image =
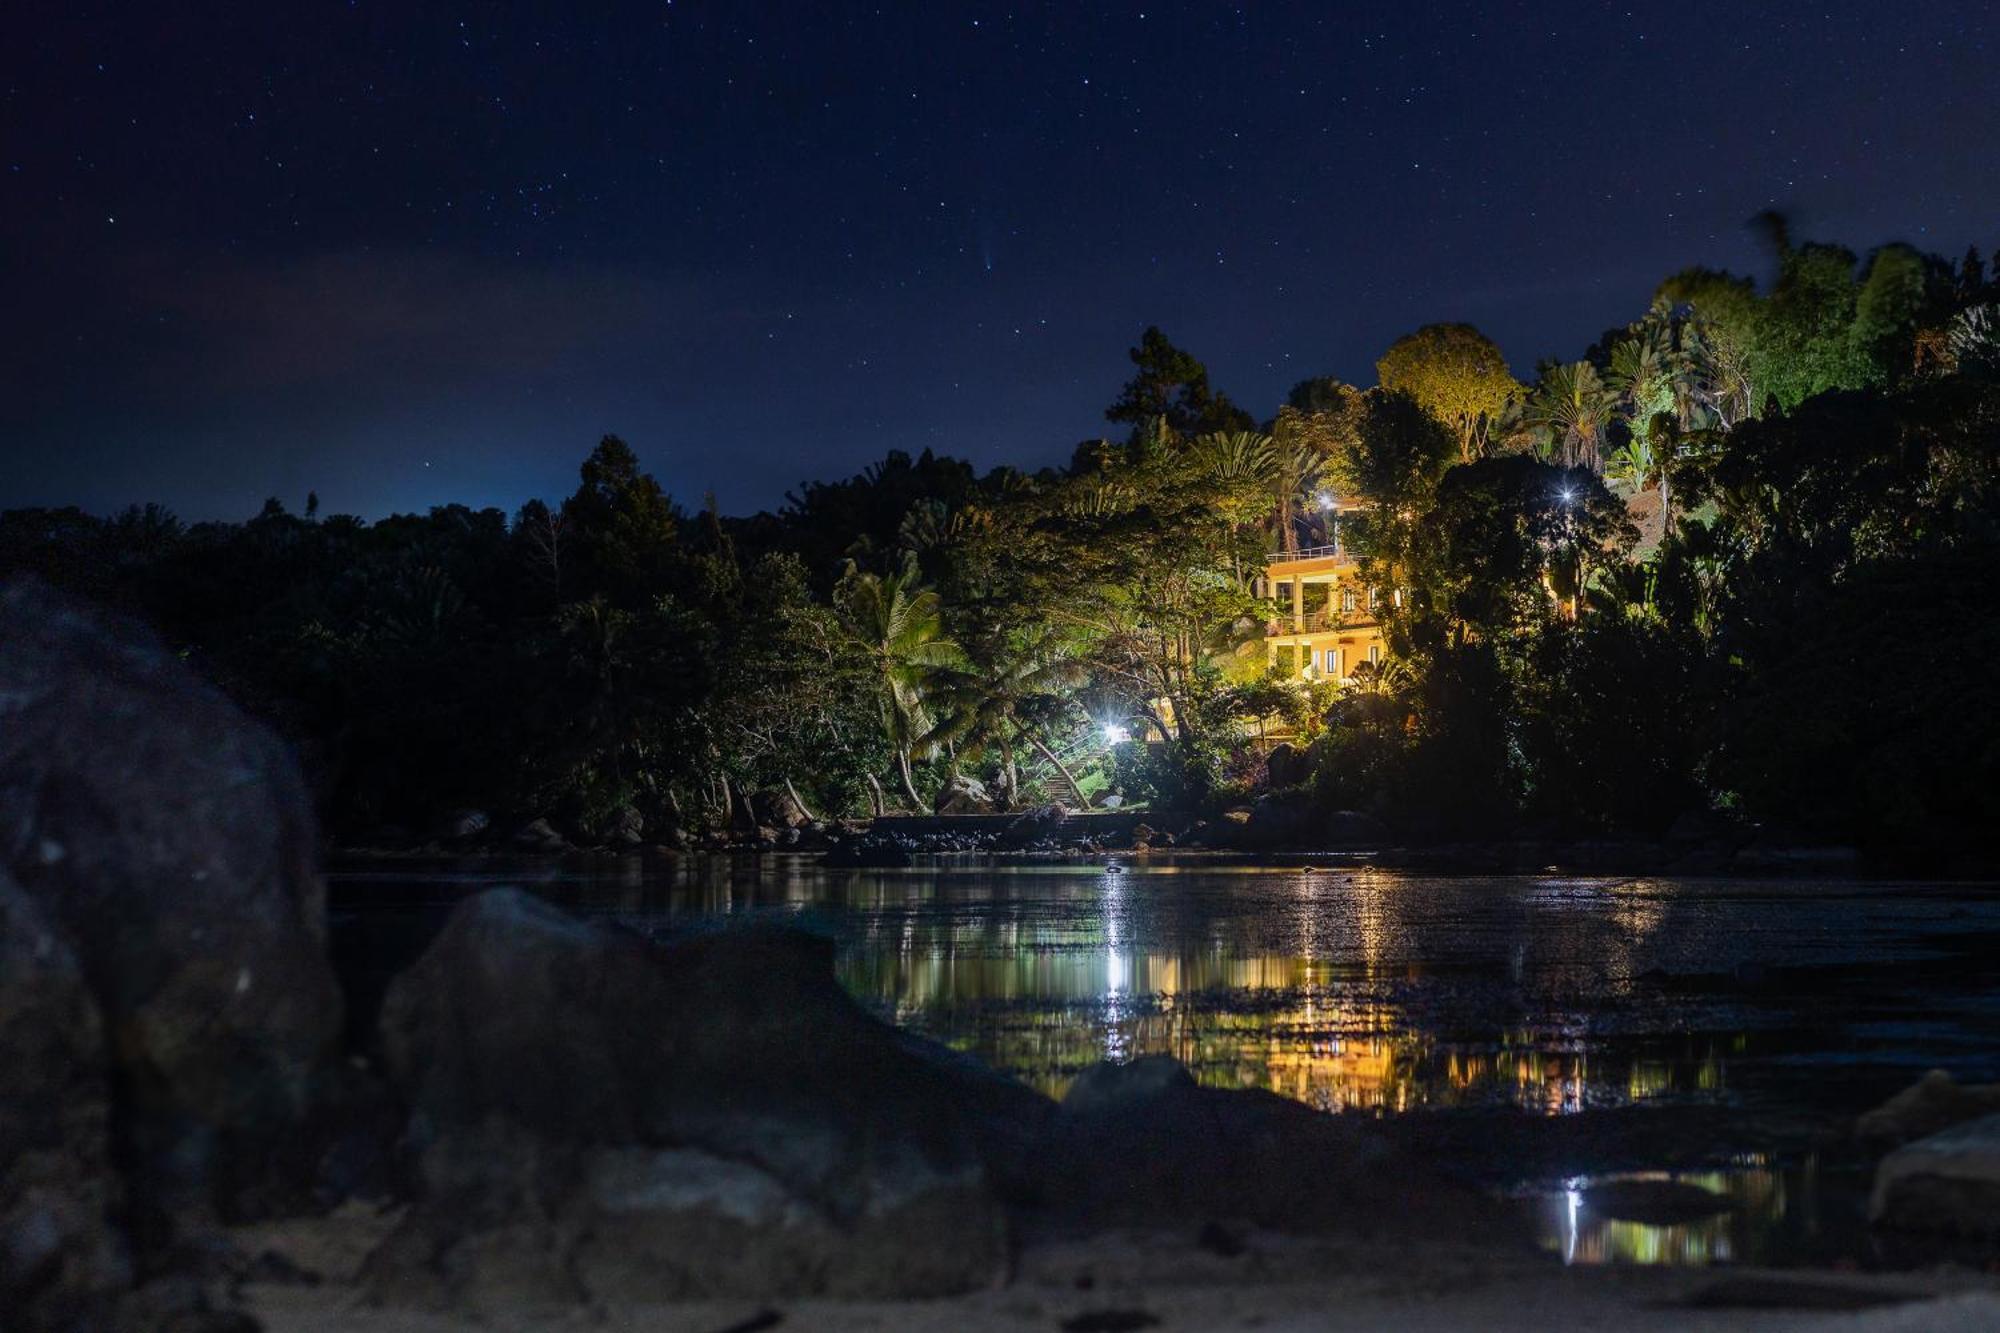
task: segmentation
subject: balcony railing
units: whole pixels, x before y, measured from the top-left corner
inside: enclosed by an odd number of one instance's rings
[[[1292,615],[1282,612],[1266,621],[1266,637],[1280,637],[1298,634],[1312,634],[1366,627],[1378,624],[1378,619],[1373,609],[1362,604],[1351,611],[1335,611],[1321,606],[1308,611],[1295,623]]]
[[[1270,552],[1268,558],[1273,563],[1322,559],[1340,556],[1342,552],[1339,543],[1300,548],[1296,551],[1287,551],[1279,550]]]

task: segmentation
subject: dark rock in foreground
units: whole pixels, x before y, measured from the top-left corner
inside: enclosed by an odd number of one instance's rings
[[[982,1286],[1004,1268],[1007,1242],[997,1177],[1019,1159],[1048,1104],[1031,1092],[900,1034],[857,1009],[833,980],[831,946],[813,937],[771,929],[728,930],[662,949],[637,936],[583,924],[524,894],[497,890],[463,904],[426,956],[392,986],[383,1011],[384,1051],[424,1135],[424,1198],[372,1264],[374,1286],[385,1298],[484,1306],[518,1297],[542,1302],[603,1298],[621,1290],[666,1296],[808,1293],[928,1295]]]
[[[1061,1108],[1027,1088],[866,1015],[837,984],[827,941],[768,926],[720,930],[669,945],[577,921],[532,897],[503,889],[463,903],[425,957],[393,985],[383,1011],[384,1046],[421,1150],[422,1197],[369,1263],[370,1288],[385,1302],[486,1311],[530,1305],[728,1295],[930,1296],[984,1287],[1006,1271],[1015,1228],[1169,1227],[1218,1221],[1279,1229],[1482,1242],[1496,1235],[1496,1214],[1478,1195],[1438,1180],[1359,1121],[1329,1117],[1275,1095],[1199,1089],[1177,1063],[1162,1058],[1086,1072]]]
[[[1961,1085],[1945,1070],[1930,1070],[1918,1082],[1857,1119],[1853,1132],[1864,1143],[1892,1147],[1927,1137],[1964,1122],[2000,1112],[2000,1085]]]
[[[1490,1243],[1509,1234],[1508,1218],[1476,1191],[1443,1180],[1390,1144],[1366,1121],[1328,1115],[1274,1093],[1203,1088],[1170,1056],[1148,1056],[1124,1065],[1101,1064],[1084,1073],[1072,1086],[1036,1155],[1043,1218],[1059,1228],[1161,1227],[1221,1220],[1290,1232],[1326,1232],[1471,1244]]]
[[[142,629],[86,610],[36,582],[14,581],[0,591],[0,850],[15,878],[72,947],[109,1034],[119,1147],[143,1222],[221,1211],[248,1215],[293,1203],[310,1184],[315,1136],[300,1132],[323,1088],[342,1024],[342,998],[326,954],[324,890],[315,868],[318,838],[304,788],[289,751]]]
[[[2000,1240],[2000,1115],[1989,1115],[1925,1137],[1896,1150],[1879,1163],[1870,1204],[1870,1219],[1878,1225],[1894,1229]]]
[[[9,1329],[55,1333],[104,1327],[132,1275],[123,1237],[111,1225],[122,1193],[110,1159],[110,1100],[102,1024],[73,951],[34,904],[0,872],[0,1308]]]

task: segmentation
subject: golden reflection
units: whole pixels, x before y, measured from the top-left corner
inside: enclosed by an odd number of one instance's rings
[[[1492,1042],[1448,1041],[1421,1029],[1403,1005],[1391,1001],[1366,972],[1340,972],[1326,960],[1279,955],[1235,956],[1220,945],[1178,954],[1121,949],[1113,941],[1090,947],[959,953],[947,945],[913,949],[906,938],[898,948],[851,958],[842,967],[847,986],[908,1026],[932,1031],[1051,1095],[1060,1096],[1077,1074],[1099,1060],[1169,1053],[1211,1086],[1265,1088],[1326,1110],[1382,1113],[1494,1103],[1548,1115],[1573,1114],[1589,1106],[1715,1093],[1722,1088],[1721,1053],[1704,1046],[1621,1060],[1586,1054],[1566,1026],[1508,1030]]]
[[[1713,1263],[1755,1263],[1768,1261],[1767,1244],[1795,1204],[1786,1174],[1764,1155],[1754,1155],[1733,1169],[1698,1172],[1640,1172],[1566,1182],[1560,1194],[1538,1198],[1538,1227],[1541,1244],[1573,1264],[1703,1265]],[[1613,1181],[1680,1182],[1722,1195],[1731,1206],[1711,1217],[1689,1222],[1654,1224],[1596,1216],[1588,1203],[1588,1186]],[[1810,1159],[1795,1172],[1800,1189],[1810,1192],[1818,1164]]]
[[[1741,1051],[1742,1038],[1658,1040],[1637,1049],[1591,1035],[1596,995],[1509,1016],[1498,1029],[1428,1012],[1430,973],[1445,961],[1412,949],[1411,936],[1438,908],[1419,882],[1357,866],[1229,867],[1227,893],[1255,905],[1243,916],[1206,915],[1199,881],[1167,899],[1187,920],[1162,919],[1161,877],[1221,878],[1217,870],[1171,864],[982,866],[977,875],[943,874],[934,867],[825,873],[803,858],[775,857],[758,866],[725,858],[684,858],[636,886],[629,876],[609,876],[589,894],[602,906],[670,919],[769,910],[807,918],[824,910],[845,924],[840,966],[845,984],[880,1013],[967,1051],[1054,1096],[1096,1061],[1169,1053],[1208,1085],[1264,1088],[1328,1110],[1380,1114],[1481,1104],[1557,1116],[1605,1105],[1725,1096],[1725,1060]],[[1667,929],[1672,887],[1648,880],[1547,879],[1525,889],[1510,981],[1544,957],[1589,956],[1604,960],[1610,985],[1622,990],[1647,963],[1647,943]],[[1285,949],[1256,948],[1236,920],[1288,936]]]

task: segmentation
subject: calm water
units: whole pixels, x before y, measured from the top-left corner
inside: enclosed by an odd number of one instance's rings
[[[1417,877],[1328,862],[1236,866],[1201,860],[997,866],[970,862],[901,870],[825,871],[808,858],[713,858],[656,864],[628,858],[580,866],[354,869],[333,876],[336,948],[364,1001],[466,893],[494,884],[526,885],[574,908],[663,935],[746,914],[790,919],[836,938],[844,984],[884,1017],[970,1052],[1056,1096],[1092,1062],[1169,1052],[1213,1086],[1267,1088],[1330,1111],[1378,1116],[1493,1185],[1530,1201],[1546,1244],[1577,1263],[1880,1258],[1858,1217],[1865,1165],[1819,1145],[1845,1119],[1937,1065],[1968,1079],[2000,1079],[2000,894],[1988,885]],[[1593,1217],[1583,1191],[1609,1174],[1688,1180],[1728,1194],[1737,1209],[1710,1221],[1657,1227]]]

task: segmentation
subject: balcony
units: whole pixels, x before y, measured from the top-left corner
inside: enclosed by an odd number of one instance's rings
[[[1371,627],[1377,624],[1377,618],[1373,611],[1364,605],[1357,605],[1355,610],[1346,613],[1321,606],[1307,611],[1296,623],[1290,614],[1282,609],[1266,620],[1265,637],[1272,638],[1306,634],[1324,633]]]

